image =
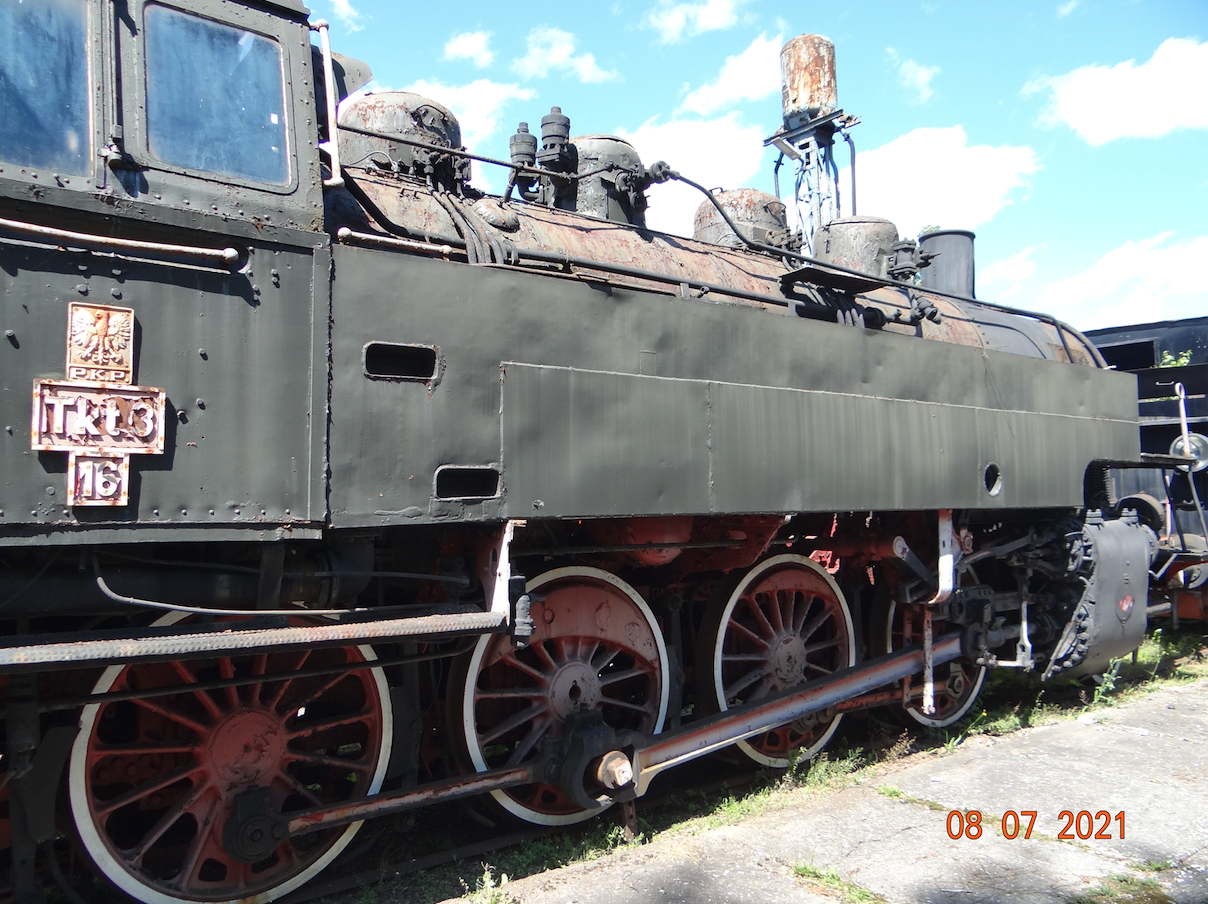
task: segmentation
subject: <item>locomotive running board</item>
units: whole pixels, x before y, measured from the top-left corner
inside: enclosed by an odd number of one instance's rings
[[[270,625],[240,628],[229,625],[177,625],[161,628],[144,628],[137,633],[93,631],[86,634],[29,636],[18,638],[20,644],[0,645],[0,674],[39,670],[46,667],[77,668],[119,663],[173,660],[301,647],[338,646],[367,642],[388,642],[395,639],[443,639],[472,634],[493,633],[507,629],[507,611],[484,611],[470,607],[447,607],[453,611],[407,617],[368,621],[295,626],[288,625],[284,617],[269,618]]]
[[[921,671],[925,660],[922,644],[916,644],[865,665],[854,667],[775,696],[753,707],[737,712],[719,714],[679,730],[659,735],[635,750],[632,763],[635,784],[619,789],[624,797],[644,796],[652,779],[660,772],[787,723]],[[549,764],[540,757],[530,763],[498,769],[378,795],[352,803],[295,812],[280,818],[286,822],[285,834],[292,837],[335,826],[513,786],[549,780]],[[958,658],[962,654],[960,633],[951,633],[933,643],[933,661],[936,666]]]

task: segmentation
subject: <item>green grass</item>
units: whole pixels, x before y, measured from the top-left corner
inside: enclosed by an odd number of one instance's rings
[[[793,876],[803,880],[815,889],[824,893],[837,896],[845,904],[884,904],[885,898],[860,886],[843,879],[834,868],[820,868],[808,863],[799,862],[793,865]]]
[[[1173,900],[1162,890],[1157,881],[1151,878],[1141,879],[1126,875],[1108,876],[1096,886],[1071,900],[1068,904],[1173,904]]]

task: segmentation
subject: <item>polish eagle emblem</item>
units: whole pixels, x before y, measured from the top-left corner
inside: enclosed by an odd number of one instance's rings
[[[71,340],[74,347],[74,357],[99,367],[123,363],[132,331],[132,317],[128,311],[97,307],[74,306],[71,322]]]

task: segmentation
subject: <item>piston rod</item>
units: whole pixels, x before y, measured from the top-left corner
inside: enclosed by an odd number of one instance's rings
[[[847,669],[791,689],[747,709],[717,715],[677,731],[665,733],[635,751],[632,764],[636,796],[644,796],[653,777],[663,771],[807,715],[831,707],[919,671],[923,668],[924,654],[922,644],[915,644],[865,665]],[[546,780],[547,765],[540,757],[527,764],[494,770],[374,796],[356,802],[289,813],[286,834],[290,837],[471,795]],[[961,656],[960,633],[950,633],[933,644],[933,662],[940,665]],[[600,751],[612,758],[615,753]]]

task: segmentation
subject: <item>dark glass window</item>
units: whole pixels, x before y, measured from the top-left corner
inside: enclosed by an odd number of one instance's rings
[[[86,0],[0,0],[0,33],[6,38],[0,61],[0,160],[49,172],[85,175],[91,172],[91,130],[89,109]]]
[[[265,37],[155,4],[145,8],[145,27],[148,143],[150,152],[162,161],[182,167],[273,184],[289,182],[282,58],[279,44]]]

